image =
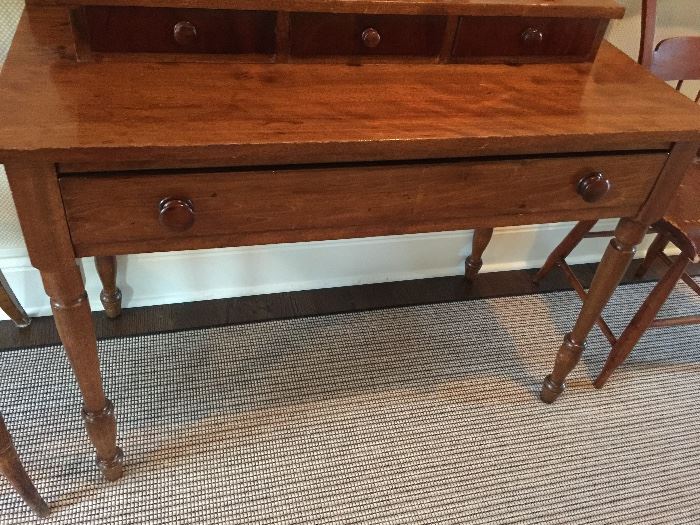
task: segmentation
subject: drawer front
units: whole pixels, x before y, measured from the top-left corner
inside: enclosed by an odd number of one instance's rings
[[[593,58],[599,46],[608,20],[581,18],[480,17],[460,17],[453,48],[454,61],[498,61],[506,59],[541,61],[549,56],[552,61],[566,59],[573,61],[584,61]]]
[[[290,17],[290,52],[292,56],[301,57],[368,55],[387,56],[420,56],[424,57],[437,56],[440,51],[446,24],[446,17],[438,16],[366,15],[315,13],[292,13]]]
[[[136,7],[98,6],[89,6],[84,9],[91,49],[98,52],[244,54],[258,54],[273,55],[275,47],[275,35],[276,13],[266,11],[241,11]]]
[[[498,226],[633,215],[644,201],[668,156],[661,154],[445,162],[425,164],[387,164],[272,170],[64,175],[59,180],[74,247],[80,256],[359,237],[381,235],[455,230],[480,226]],[[611,188],[605,193],[593,173],[602,171]],[[579,192],[582,179],[588,181],[585,195],[599,198],[587,203]]]

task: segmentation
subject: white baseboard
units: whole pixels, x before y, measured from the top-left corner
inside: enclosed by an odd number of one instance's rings
[[[208,250],[133,255],[118,257],[118,284],[122,290],[125,308],[292,291],[455,275],[463,274],[464,260],[470,249],[472,231],[438,233]],[[540,267],[553,248],[572,227],[572,223],[555,224],[497,229],[484,258],[484,272]],[[11,287],[29,314],[33,316],[49,315],[50,311],[38,272],[30,264],[25,252],[15,250],[0,252],[0,265]],[[599,262],[608,239],[585,239],[568,260],[573,263]],[[91,260],[85,259],[82,264],[92,308],[99,311],[99,280]],[[599,228],[610,228],[616,221],[602,221]],[[640,249],[641,255],[646,248],[646,243]]]

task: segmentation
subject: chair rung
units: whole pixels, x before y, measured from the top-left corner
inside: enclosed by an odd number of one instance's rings
[[[605,231],[592,231],[585,234],[582,238],[591,238],[610,237],[614,237],[615,231],[613,230],[607,230]],[[647,233],[650,234],[656,233],[659,231],[653,226],[649,228]]]
[[[587,294],[583,286],[564,259],[560,259],[557,264],[562,270],[566,278],[583,301],[587,298]],[[616,346],[617,339],[603,318],[599,316],[596,320],[596,322],[603,334],[612,346]]]
[[[592,238],[609,237],[613,237],[615,232],[613,231],[597,231],[593,232],[589,232],[587,233],[582,237],[587,238]]]
[[[672,327],[692,325],[696,324],[700,324],[700,315],[692,315],[694,316],[676,317],[670,318],[656,319],[651,323],[650,328],[657,328]]]
[[[685,271],[681,277],[681,278],[685,284],[693,290],[696,294],[700,295],[700,285]],[[663,252],[659,254],[659,258],[667,265],[670,267],[674,264],[673,260]],[[680,256],[683,257],[683,255]]]

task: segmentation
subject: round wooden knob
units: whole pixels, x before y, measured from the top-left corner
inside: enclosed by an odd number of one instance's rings
[[[165,227],[173,231],[184,231],[188,229],[194,224],[195,216],[193,205],[190,200],[171,198],[164,198],[159,205],[159,222]]]
[[[190,21],[181,21],[176,23],[173,29],[173,35],[176,42],[183,46],[188,46],[193,44],[197,38],[197,29]]]
[[[600,200],[608,193],[611,187],[611,181],[601,172],[596,172],[582,178],[579,182],[577,187],[577,191],[584,201],[592,203]]]
[[[381,40],[381,36],[377,30],[373,28],[368,28],[363,31],[362,36],[362,41],[365,47],[372,48],[376,48],[380,44]]]
[[[538,46],[543,43],[544,38],[544,34],[542,30],[538,28],[534,27],[529,27],[525,29],[521,35],[521,39],[524,44],[529,47],[534,47]]]

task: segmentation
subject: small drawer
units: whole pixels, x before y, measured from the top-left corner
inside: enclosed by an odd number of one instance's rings
[[[101,6],[89,6],[84,9],[91,50],[97,52],[116,53],[179,53],[230,54],[254,54],[273,55],[275,47],[275,35],[276,13],[267,11],[232,11],[226,10]]]
[[[633,215],[645,201],[667,157],[665,153],[647,154],[426,162],[422,163],[387,163],[275,169],[146,172],[64,175],[59,180],[71,237],[78,256],[83,256],[346,238],[466,229],[481,226],[500,226]]]
[[[437,56],[440,51],[446,24],[446,17],[438,16],[370,15],[314,13],[292,13],[290,17],[290,52],[292,56],[303,57],[366,55],[385,56],[413,56],[426,57]]]
[[[510,60],[517,61],[584,61],[593,59],[599,46],[608,21],[601,19],[579,18],[484,17],[460,17],[453,48],[453,58],[459,62],[481,62]]]

